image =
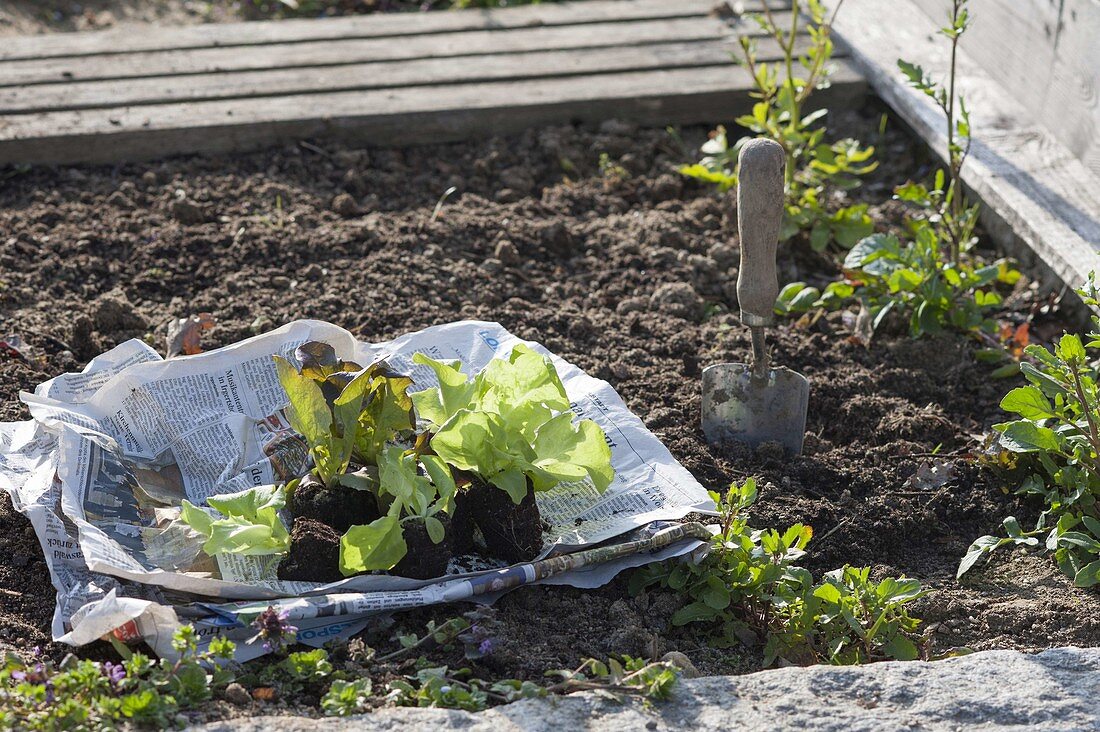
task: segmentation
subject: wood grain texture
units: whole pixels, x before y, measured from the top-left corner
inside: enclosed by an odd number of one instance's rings
[[[1020,102],[964,50],[960,53],[958,84],[971,110],[974,146],[962,175],[966,187],[983,202],[982,221],[990,232],[1009,252],[1026,263],[1037,261],[1063,283],[1076,288],[1100,262],[1100,199],[1096,195],[1100,182],[1060,140],[1037,124]],[[899,49],[904,49],[907,60],[918,62],[939,76],[947,70],[949,47],[935,32],[936,27],[914,0],[892,0],[888,12],[878,0],[847,0],[837,22],[837,30],[852,59],[876,91],[943,159],[946,152],[945,118],[929,99],[906,86],[896,65]]]
[[[326,91],[348,91],[452,83],[473,83],[513,79],[579,76],[598,73],[712,66],[725,64],[738,49],[733,39],[709,40],[570,50],[540,51],[462,57],[460,64],[449,58],[347,64],[336,67],[283,68],[195,75],[0,87],[0,115],[69,110],[269,96],[283,96]],[[776,40],[764,37],[758,44],[758,58],[763,61],[774,61],[782,56]],[[796,52],[806,48],[807,38],[796,43]]]
[[[434,34],[416,38],[345,39],[259,46],[244,48],[211,48],[165,51],[146,51],[122,55],[103,55],[86,57],[19,60],[0,63],[0,85],[9,86],[56,82],[208,74],[236,71],[331,66],[364,62],[394,61],[429,58],[453,58],[459,64],[464,56],[636,45],[653,43],[716,40],[729,37],[731,32],[725,23],[713,18],[694,18],[616,23],[597,23],[575,26],[523,28],[503,32],[487,30]]]
[[[371,91],[342,92],[253,99],[246,106],[237,101],[211,101],[106,110],[67,111],[10,116],[0,119],[0,162],[56,163],[65,162],[109,162],[155,158],[185,152],[218,152],[254,149],[275,143],[308,137],[329,138],[379,145],[407,145],[513,133],[537,125],[622,118],[652,125],[702,123],[728,120],[751,109],[750,80],[743,68],[728,64],[710,67],[590,75],[583,84],[572,77],[462,85],[427,86]],[[832,86],[813,97],[815,103],[832,107],[851,106],[863,97],[865,86],[860,74],[842,59],[834,75]]]
[[[0,47],[0,60],[31,59],[218,47],[249,46],[355,38],[376,38],[413,36],[473,30],[503,30],[528,27],[570,26],[592,23],[708,16],[720,0],[589,0],[584,2],[549,3],[516,8],[409,14],[381,14],[328,19],[311,19],[200,25],[184,27],[150,27],[139,32],[126,28],[88,33],[65,33],[19,38],[5,38]],[[746,0],[742,5],[747,12],[762,9],[762,0]],[[768,0],[772,8],[791,7],[788,0]]]
[[[255,23],[151,31],[146,34],[68,34],[65,38],[17,39],[0,50],[0,163],[119,162],[182,153],[244,150],[304,137],[329,137],[380,144],[409,144],[518,131],[533,125],[623,117],[650,124],[727,121],[750,107],[751,78],[731,62],[738,34],[762,35],[757,24],[744,16],[714,10],[718,0],[596,0],[487,11],[369,16],[320,21]],[[817,98],[839,106],[861,97],[865,85],[841,57],[833,88]],[[767,0],[781,24],[790,20],[790,0]],[[765,61],[779,57],[774,39],[759,38],[759,54]],[[760,10],[763,0],[739,3],[741,10]]]
[[[960,43],[968,55],[1005,88],[1011,90],[1014,97],[1036,121],[1043,125],[1096,175],[1100,175],[1100,2],[1091,0],[970,0],[969,5],[974,20]],[[951,0],[919,0],[920,7],[931,20],[942,24],[951,7]]]

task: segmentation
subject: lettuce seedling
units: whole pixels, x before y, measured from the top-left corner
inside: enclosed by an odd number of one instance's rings
[[[353,526],[342,537],[340,547],[340,570],[346,576],[369,570],[390,570],[406,555],[408,549],[403,533],[403,525],[413,521],[422,521],[432,543],[439,544],[445,539],[445,528],[437,514],[451,512],[457,487],[450,470],[441,458],[433,455],[422,455],[394,446],[386,449],[378,455],[379,478],[377,493],[385,515],[369,524]]]
[[[535,492],[549,490],[560,483],[590,480],[599,492],[605,490],[613,478],[610,449],[603,431],[593,420],[585,419],[574,422],[566,392],[551,361],[524,345],[517,345],[506,359],[494,359],[471,380],[461,372],[458,364],[437,361],[419,353],[413,361],[433,368],[440,386],[411,394],[417,415],[426,422],[431,435],[431,449],[452,467],[475,474],[506,492],[517,506],[528,492],[528,481]]]
[[[328,487],[341,482],[353,458],[366,465],[373,465],[384,446],[403,432],[413,429],[412,403],[406,392],[412,381],[408,377],[394,373],[381,361],[364,368],[355,363],[338,359],[332,347],[322,342],[310,342],[298,348],[295,355],[301,364],[301,371],[281,356],[274,356],[280,381],[290,401],[286,413],[292,427],[306,438],[318,478]]]
[[[291,539],[277,512],[285,506],[285,491],[281,487],[269,485],[249,489],[235,493],[209,497],[206,502],[223,516],[217,519],[208,512],[185,499],[181,504],[181,520],[198,533],[207,537],[202,549],[209,555],[223,554],[262,555],[287,553]]]

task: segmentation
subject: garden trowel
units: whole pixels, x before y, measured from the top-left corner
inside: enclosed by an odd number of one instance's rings
[[[702,371],[702,427],[708,441],[713,444],[740,442],[752,447],[768,442],[777,442],[792,454],[799,454],[802,449],[810,385],[804,376],[788,369],[769,367],[764,329],[774,324],[774,306],[779,290],[776,272],[776,252],[783,213],[785,156],[783,148],[771,139],[754,139],[743,146],[739,155],[740,170],[737,197],[737,214],[740,239],[740,266],[737,283],[737,293],[742,323],[750,327],[752,346],[752,364],[727,363],[709,366]]]

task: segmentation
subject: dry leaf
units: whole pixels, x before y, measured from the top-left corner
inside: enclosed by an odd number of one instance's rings
[[[175,320],[169,325],[167,339],[167,358],[172,358],[182,355],[194,355],[202,352],[201,335],[203,331],[213,328],[216,322],[211,313],[202,313]]]

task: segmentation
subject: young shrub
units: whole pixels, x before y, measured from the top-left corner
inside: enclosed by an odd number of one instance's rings
[[[1029,384],[1010,390],[1001,401],[1001,407],[1018,418],[993,427],[999,434],[999,447],[1017,457],[1016,465],[1027,473],[1017,493],[1041,497],[1045,507],[1032,530],[1025,532],[1013,516],[1003,520],[1004,536],[982,536],[973,543],[959,565],[957,576],[965,574],[981,557],[1006,544],[1036,546],[1045,534],[1045,548],[1053,554],[1058,567],[1080,587],[1090,587],[1100,583],[1100,402],[1097,386],[1096,358],[1100,349],[1100,319],[1094,317],[1094,330],[1085,338],[1065,333],[1052,350],[1036,345],[1026,346],[1020,368]],[[1080,293],[1088,306],[1100,305],[1096,286],[1091,279]]]
[[[912,86],[933,99],[945,114],[948,140],[948,169],[936,171],[931,188],[922,183],[909,182],[895,189],[895,198],[913,205],[917,211],[908,219],[909,241],[902,241],[893,235],[875,234],[861,240],[847,255],[843,271],[861,305],[860,336],[865,342],[891,312],[908,319],[912,337],[935,333],[947,327],[966,332],[981,330],[991,334],[997,326],[987,316],[1001,305],[1002,299],[993,286],[997,284],[1013,285],[1021,276],[1005,258],[986,265],[970,254],[980,207],[968,204],[962,191],[961,171],[971,148],[970,117],[963,98],[955,93],[957,46],[970,21],[965,0],[954,0],[949,24],[939,31],[951,41],[951,64],[946,87],[934,82],[921,67],[899,59],[898,64]]]
[[[844,261],[845,283],[862,305],[861,320],[865,324],[864,341],[892,313],[908,319],[910,335],[914,338],[940,332],[947,328],[965,332],[981,330],[990,333],[996,331],[996,323],[989,317],[1004,301],[996,289],[997,284],[1012,285],[1021,276],[1005,258],[983,266],[968,261],[954,262],[944,259],[942,244],[937,228],[922,220],[911,221],[912,240],[904,242],[892,234],[874,234],[864,239],[847,254]]]
[[[895,195],[897,199],[915,204],[927,211],[927,218],[934,223],[940,238],[949,243],[947,257],[950,262],[956,262],[974,243],[973,231],[978,219],[978,206],[968,204],[963,193],[961,181],[961,170],[970,151],[972,141],[969,114],[962,96],[956,94],[956,64],[958,45],[971,20],[967,6],[968,0],[952,0],[952,9],[948,24],[938,31],[951,42],[951,56],[947,87],[938,84],[918,65],[899,59],[897,63],[911,86],[935,101],[945,115],[948,146],[948,168],[946,180],[942,170],[938,171],[931,189],[922,184],[910,182],[896,189]]]
[[[690,601],[670,618],[674,626],[702,623],[710,630],[711,643],[718,647],[764,642],[764,666],[775,662],[853,664],[885,659],[908,660],[919,657],[917,628],[920,621],[908,615],[905,605],[923,594],[918,580],[888,578],[877,583],[869,580],[869,569],[846,567],[826,575],[823,582],[815,584],[809,571],[797,565],[813,533],[810,527],[797,524],[784,531],[751,529],[742,513],[757,500],[756,482],[751,478],[740,485],[734,483],[724,497],[712,491],[720,516],[720,527],[711,544],[709,553],[701,563],[670,562],[640,569],[629,580],[632,594],[654,585],[686,596]]]
[[[805,230],[815,251],[823,251],[832,243],[846,250],[874,230],[865,203],[829,211],[824,202],[828,190],[849,190],[859,185],[859,177],[875,170],[874,147],[864,147],[857,140],[846,139],[830,144],[824,141],[826,129],[818,124],[827,112],[823,108],[805,115],[805,108],[814,91],[828,85],[829,62],[835,47],[831,38],[832,18],[826,19],[826,9],[820,0],[793,0],[790,29],[781,28],[766,2],[762,14],[752,16],[767,36],[772,37],[781,49],[783,59],[771,64],[760,61],[753,37],[741,36],[742,61],[754,80],[756,101],[751,114],[736,119],[737,124],[750,130],[755,136],[766,136],[782,144],[786,154],[786,205],[781,237],[784,241]],[[680,168],[683,175],[714,184],[723,192],[737,184],[736,164],[739,148],[750,137],[744,137],[731,146],[726,129],[720,125],[701,149],[703,156],[698,163]],[[809,46],[804,52],[798,47],[801,18],[808,16]]]

